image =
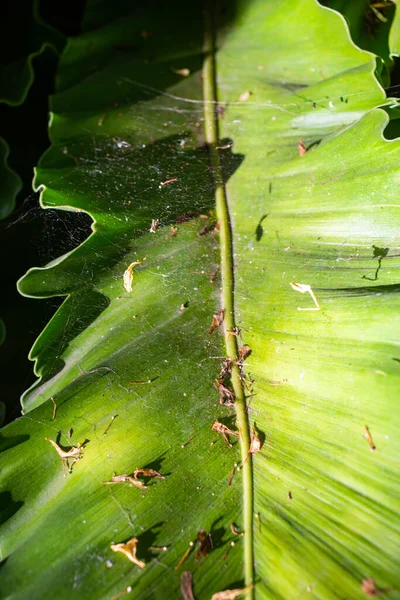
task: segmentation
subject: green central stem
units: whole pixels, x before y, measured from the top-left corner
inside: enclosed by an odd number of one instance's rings
[[[204,109],[205,137],[209,148],[211,164],[214,171],[216,207],[219,223],[222,285],[222,298],[224,314],[225,339],[227,355],[231,362],[231,380],[235,398],[236,417],[240,435],[243,487],[244,561],[245,582],[246,586],[252,585],[254,581],[253,515],[253,488],[252,457],[249,452],[250,444],[250,429],[244,389],[240,369],[238,363],[239,358],[235,319],[234,304],[234,274],[232,232],[226,191],[221,168],[218,148],[219,142],[219,130],[216,110],[217,100],[214,30],[212,14],[214,0],[210,0],[205,11],[205,37],[204,42],[205,58],[203,68]],[[248,600],[254,597],[252,587],[247,593]]]

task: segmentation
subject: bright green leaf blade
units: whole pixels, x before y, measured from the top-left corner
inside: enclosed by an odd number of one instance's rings
[[[390,31],[389,42],[390,52],[392,56],[400,56],[400,16],[398,7],[396,6],[395,16],[394,17]]]
[[[215,279],[217,253],[215,233],[197,235],[211,223],[213,184],[199,126],[201,119],[201,17],[186,9],[160,12],[158,24],[144,13],[108,23],[109,5],[100,27],[68,44],[60,74],[60,93],[53,99],[52,147],[38,166],[36,186],[43,185],[42,204],[84,210],[94,218],[94,234],[81,247],[46,268],[33,270],[19,283],[23,293],[37,297],[70,294],[31,351],[42,380],[24,397],[27,415],[3,430],[5,466],[2,479],[8,507],[2,532],[4,597],[110,598],[132,586],[134,598],[178,598],[180,574],[185,567],[194,572],[195,598],[201,600],[226,587],[242,587],[243,539],[230,535],[230,522],[242,523],[240,474],[227,487],[227,480],[239,453],[210,430],[214,419],[228,416],[213,387],[224,353],[219,333],[207,334],[213,312],[219,308],[219,281]],[[398,588],[399,519],[395,404],[397,375],[396,204],[398,143],[383,140],[386,117],[382,110],[369,111],[384,101],[384,92],[374,78],[375,60],[350,42],[342,18],[311,1],[253,2],[226,31],[217,58],[220,104],[225,106],[221,120],[224,169],[234,229],[237,320],[253,352],[246,365],[255,381],[249,416],[266,437],[263,449],[255,457],[256,598],[297,598],[311,590],[315,598],[365,598],[360,582],[372,576],[381,590]],[[101,485],[115,473],[129,473],[142,466],[157,468],[167,479],[153,481],[146,493],[135,488]],[[55,439],[60,430],[62,446],[86,442],[82,458],[64,480],[58,455],[44,437]],[[205,561],[193,551],[180,570],[174,568],[201,527],[212,531],[215,547]],[[139,539],[138,558],[147,561],[143,571],[109,549],[111,543],[125,541],[134,534]],[[312,298],[289,287],[292,281],[313,286],[322,311],[297,311],[312,306]],[[124,291],[122,275],[130,263],[147,257],[134,271],[132,293]],[[208,218],[195,217],[171,230],[187,211],[203,212]],[[369,452],[364,426],[369,426],[377,451]],[[149,232],[152,218],[161,220],[156,233]],[[168,551],[157,556],[150,548],[167,545]],[[174,72],[184,67],[192,70],[188,79]]]
[[[330,113],[332,121],[369,96],[344,93],[340,79],[327,81],[325,94],[318,94],[313,85],[292,95],[293,109],[287,97],[283,110],[271,81],[279,77],[277,64],[260,60],[259,49],[267,38],[265,24],[279,31],[285,15],[278,4],[272,12],[260,1],[244,16],[243,27],[232,32],[217,58],[220,89],[228,103],[221,132],[235,140],[235,150],[246,156],[242,166],[227,185],[234,222],[234,246],[237,258],[236,279],[236,306],[244,340],[253,350],[247,364],[256,394],[251,403],[255,423],[266,436],[263,454],[255,458],[255,511],[260,515],[262,527],[256,542],[256,556],[267,558],[258,561],[259,598],[296,598],[310,590],[316,598],[364,598],[360,582],[372,576],[381,589],[398,589],[400,582],[398,444],[399,417],[396,413],[398,380],[398,278],[397,224],[399,216],[398,191],[398,142],[387,143],[381,134],[388,118],[382,111],[375,111],[337,135],[322,136],[319,113]],[[308,293],[301,295],[289,286],[292,281],[310,285],[321,305],[321,311],[303,310],[317,307]],[[292,3],[296,18],[310,10],[309,3]],[[248,100],[230,107],[246,89],[253,92]],[[367,424],[377,449],[371,453],[366,437]],[[252,50],[242,52],[245,37],[252,39]],[[309,152],[299,156],[300,136]],[[305,68],[300,82],[312,83]],[[259,63],[264,69],[249,68]],[[266,108],[269,98],[274,107]],[[320,144],[310,147],[317,138]]]

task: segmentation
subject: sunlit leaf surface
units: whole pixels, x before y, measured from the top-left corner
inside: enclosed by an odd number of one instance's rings
[[[19,284],[22,293],[35,297],[68,296],[31,351],[39,381],[24,397],[25,416],[3,429],[2,487],[5,510],[1,533],[3,598],[113,598],[126,593],[135,598],[179,598],[182,572],[192,571],[195,598],[205,600],[224,589],[243,589],[242,487],[237,436],[226,439],[213,426],[217,420],[235,432],[234,408],[219,405],[216,383],[225,354],[221,325],[209,334],[214,315],[221,309],[218,242],[213,179],[203,132],[202,61],[203,27],[200,6],[166,6],[133,12],[123,3],[88,3],[85,34],[69,42],[60,65],[58,93],[52,99],[51,147],[38,166],[35,186],[43,186],[42,205],[89,212],[94,232],[82,246],[43,269],[32,269]],[[253,435],[256,599],[360,599],[386,593],[396,599],[400,588],[397,388],[399,379],[398,186],[399,145],[382,137],[388,115],[377,107],[388,101],[374,73],[381,68],[372,55],[353,46],[342,17],[312,1],[267,2],[259,0],[221,15],[216,57],[221,156],[233,227],[236,318],[242,340],[251,350],[243,368]],[[146,487],[133,483],[135,469],[151,469],[165,476],[138,478]],[[126,290],[123,273],[135,264]]]

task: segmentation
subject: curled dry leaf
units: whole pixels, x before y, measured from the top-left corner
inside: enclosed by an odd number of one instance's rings
[[[300,156],[304,156],[307,151],[307,150],[303,142],[303,140],[301,137],[300,140],[298,144],[298,148],[299,154]]]
[[[142,569],[145,567],[145,563],[136,557],[138,539],[134,537],[129,540],[129,541],[125,543],[113,544],[110,547],[112,551],[117,552],[121,552],[132,562]]]
[[[208,334],[210,334],[217,328],[222,324],[224,317],[224,310],[220,310],[213,314],[212,322],[208,331]]]
[[[138,479],[138,477],[142,477],[157,478],[165,479],[165,478],[162,474],[157,471],[153,469],[147,468],[143,468],[139,469],[136,469],[133,474],[133,478]]]
[[[231,446],[228,436],[230,435],[235,436],[239,436],[239,432],[231,430],[217,419],[216,419],[212,426],[212,430],[214,431],[222,434],[226,443],[230,446]]]
[[[227,359],[224,359],[221,366],[221,370],[219,376],[219,380],[223,380],[228,378],[229,377],[231,373],[232,361],[230,358],[225,358]]]
[[[192,575],[191,571],[184,571],[182,574],[180,587],[183,599],[184,600],[194,600],[193,589]]]
[[[214,229],[214,225],[212,224],[210,225],[206,225],[198,234],[199,237],[201,237],[212,231]]]
[[[124,274],[123,278],[124,286],[127,292],[131,292],[132,291],[133,269],[138,265],[139,265],[146,260],[146,257],[138,261],[132,262],[125,271]]]
[[[376,450],[376,447],[374,443],[369,429],[368,426],[365,426],[365,437],[370,448],[370,449],[372,452]]]
[[[244,345],[240,347],[239,348],[239,355],[240,361],[244,361],[251,353],[252,351],[249,345]]]
[[[367,578],[362,581],[361,586],[362,591],[369,597],[376,597],[380,596],[383,592],[379,590],[373,578]]]
[[[157,229],[159,224],[159,220],[157,219],[152,219],[151,228],[150,226],[149,232],[154,233],[155,233]]]
[[[196,555],[196,560],[201,556],[205,558],[209,552],[213,549],[213,544],[212,540],[211,533],[207,533],[204,529],[198,530],[197,539],[199,545],[199,549]]]
[[[246,91],[242,93],[239,98],[240,101],[246,101],[250,98],[251,94],[251,92],[250,91]]]
[[[213,594],[211,600],[234,600],[248,591],[253,588],[253,585],[249,585],[244,588],[240,589],[226,590]]]
[[[178,69],[171,67],[171,71],[174,73],[179,75],[183,77],[187,77],[190,75],[190,71],[188,68],[184,68]]]
[[[255,431],[253,426],[252,431],[251,439],[250,441],[249,454],[253,454],[261,450],[262,445],[260,439],[256,436]]]
[[[199,213],[194,211],[189,211],[180,215],[176,218],[176,223],[183,223],[192,219],[199,216]]]
[[[160,187],[165,187],[163,186],[169,185],[169,184],[174,182],[178,180],[177,179],[176,177],[174,178],[172,178],[164,181],[160,183]]]
[[[316,297],[310,285],[306,284],[302,284],[297,282],[291,282],[290,284],[291,286],[294,290],[304,294],[305,293],[309,293],[313,300],[315,304],[315,307],[309,308],[298,308],[298,310],[304,310],[313,311],[320,310],[320,306]]]
[[[244,536],[244,532],[240,532],[237,526],[233,521],[230,525],[230,529],[233,535],[241,537]]]
[[[123,483],[128,482],[132,485],[133,485],[140,488],[147,489],[147,486],[146,486],[140,481],[126,474],[123,474],[119,475],[113,474],[112,479],[111,481],[102,482],[103,485],[110,485]]]
[[[82,458],[83,446],[79,443],[76,447],[72,447],[70,450],[66,451],[62,450],[62,449],[56,442],[51,439],[46,437],[45,440],[50,442],[57,452],[60,457],[62,461],[63,470],[65,466],[69,469],[68,470],[71,474],[73,465],[80,459]]]
[[[221,405],[225,405],[230,406],[234,405],[235,401],[235,396],[234,392],[225,386],[220,380],[216,380],[216,386],[219,396],[219,400]]]

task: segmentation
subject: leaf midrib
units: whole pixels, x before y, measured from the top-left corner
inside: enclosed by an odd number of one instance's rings
[[[215,37],[215,6],[212,0],[207,0],[204,16],[204,42],[203,85],[205,138],[209,148],[210,160],[214,176],[216,209],[219,227],[221,270],[221,300],[224,313],[224,332],[227,357],[231,360],[231,380],[235,398],[236,421],[240,434],[239,436],[242,462],[241,468],[242,476],[244,543],[244,572],[245,586],[250,588],[244,593],[248,600],[254,599],[254,551],[253,528],[253,480],[252,457],[250,453],[250,426],[242,377],[238,363],[239,357],[237,336],[229,332],[237,332],[235,318],[234,293],[234,271],[232,229],[227,194],[222,174],[218,146],[220,145],[218,116],[216,110],[218,103],[215,54],[216,50]]]

